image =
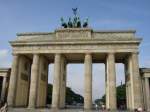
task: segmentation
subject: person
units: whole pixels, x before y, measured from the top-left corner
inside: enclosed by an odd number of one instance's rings
[[[102,108],[102,110],[105,110],[105,105],[103,103]]]
[[[0,112],[7,112],[8,110],[8,106],[6,101],[5,104],[1,107]]]
[[[95,104],[95,109],[98,110],[98,106],[99,105]]]
[[[138,112],[142,112],[143,110],[140,106],[137,110]]]

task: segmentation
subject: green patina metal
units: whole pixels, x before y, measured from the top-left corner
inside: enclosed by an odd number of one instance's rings
[[[70,16],[68,22],[65,22],[63,17],[61,17],[61,26],[64,28],[87,28],[88,26],[88,18],[84,20],[84,21],[82,24],[80,18],[77,11],[79,9],[77,8],[72,8],[73,13],[74,15],[72,19]]]

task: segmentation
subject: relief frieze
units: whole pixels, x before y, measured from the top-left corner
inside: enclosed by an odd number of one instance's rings
[[[83,38],[86,39],[84,38],[89,38],[92,36],[89,34],[92,34],[88,31],[72,31],[68,32],[57,32],[56,36],[57,34],[57,38],[81,38],[79,39]]]
[[[115,50],[120,49],[137,49],[137,46],[133,45],[124,45],[126,44],[122,45],[119,44],[115,45],[60,45],[44,46],[41,45],[37,46],[30,46],[30,47],[28,46],[24,47],[26,46],[14,47],[13,51],[34,51],[32,52],[37,51],[43,50],[43,52],[47,50],[88,50],[86,49],[93,50],[97,50],[104,49],[102,50],[106,49],[108,50],[117,49]]]

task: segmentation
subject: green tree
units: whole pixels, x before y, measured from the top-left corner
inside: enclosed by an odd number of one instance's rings
[[[119,109],[122,105],[126,105],[126,91],[125,84],[122,84],[118,86],[117,89],[117,106]],[[104,105],[106,101],[105,102],[106,97],[105,93],[101,98],[102,99],[96,99],[95,102],[96,104],[100,104],[100,102],[103,102]]]
[[[74,103],[83,103],[84,102],[84,98],[80,95],[75,93],[75,92],[70,89],[72,88],[67,87],[66,90],[66,103],[70,105]],[[47,104],[51,104],[52,100],[52,88],[53,88],[52,84],[48,84],[48,88],[47,92],[48,90],[47,95]]]

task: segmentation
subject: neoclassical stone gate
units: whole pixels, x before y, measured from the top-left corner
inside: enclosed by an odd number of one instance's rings
[[[95,31],[91,29],[85,28],[68,28],[64,29],[58,29],[54,32],[34,33],[23,33],[17,34],[17,39],[10,42],[13,50],[13,61],[10,80],[9,91],[7,100],[9,106],[20,106],[32,108],[39,107],[44,107],[46,104],[46,100],[48,77],[48,65],[54,62],[54,78],[53,82],[52,105],[53,108],[61,108],[65,107],[65,102],[66,72],[66,65],[69,63],[84,63],[85,67],[85,71],[84,78],[85,76],[84,85],[84,92],[85,90],[84,99],[84,109],[92,109],[92,63],[104,63],[106,71],[106,109],[117,109],[116,92],[116,72],[115,63],[123,63],[125,66],[126,93],[127,95],[127,109],[134,109],[139,107],[143,107],[142,96],[142,92],[141,79],[139,73],[139,69],[138,56],[139,52],[138,49],[141,39],[135,37],[135,31],[130,30],[122,31]]]

